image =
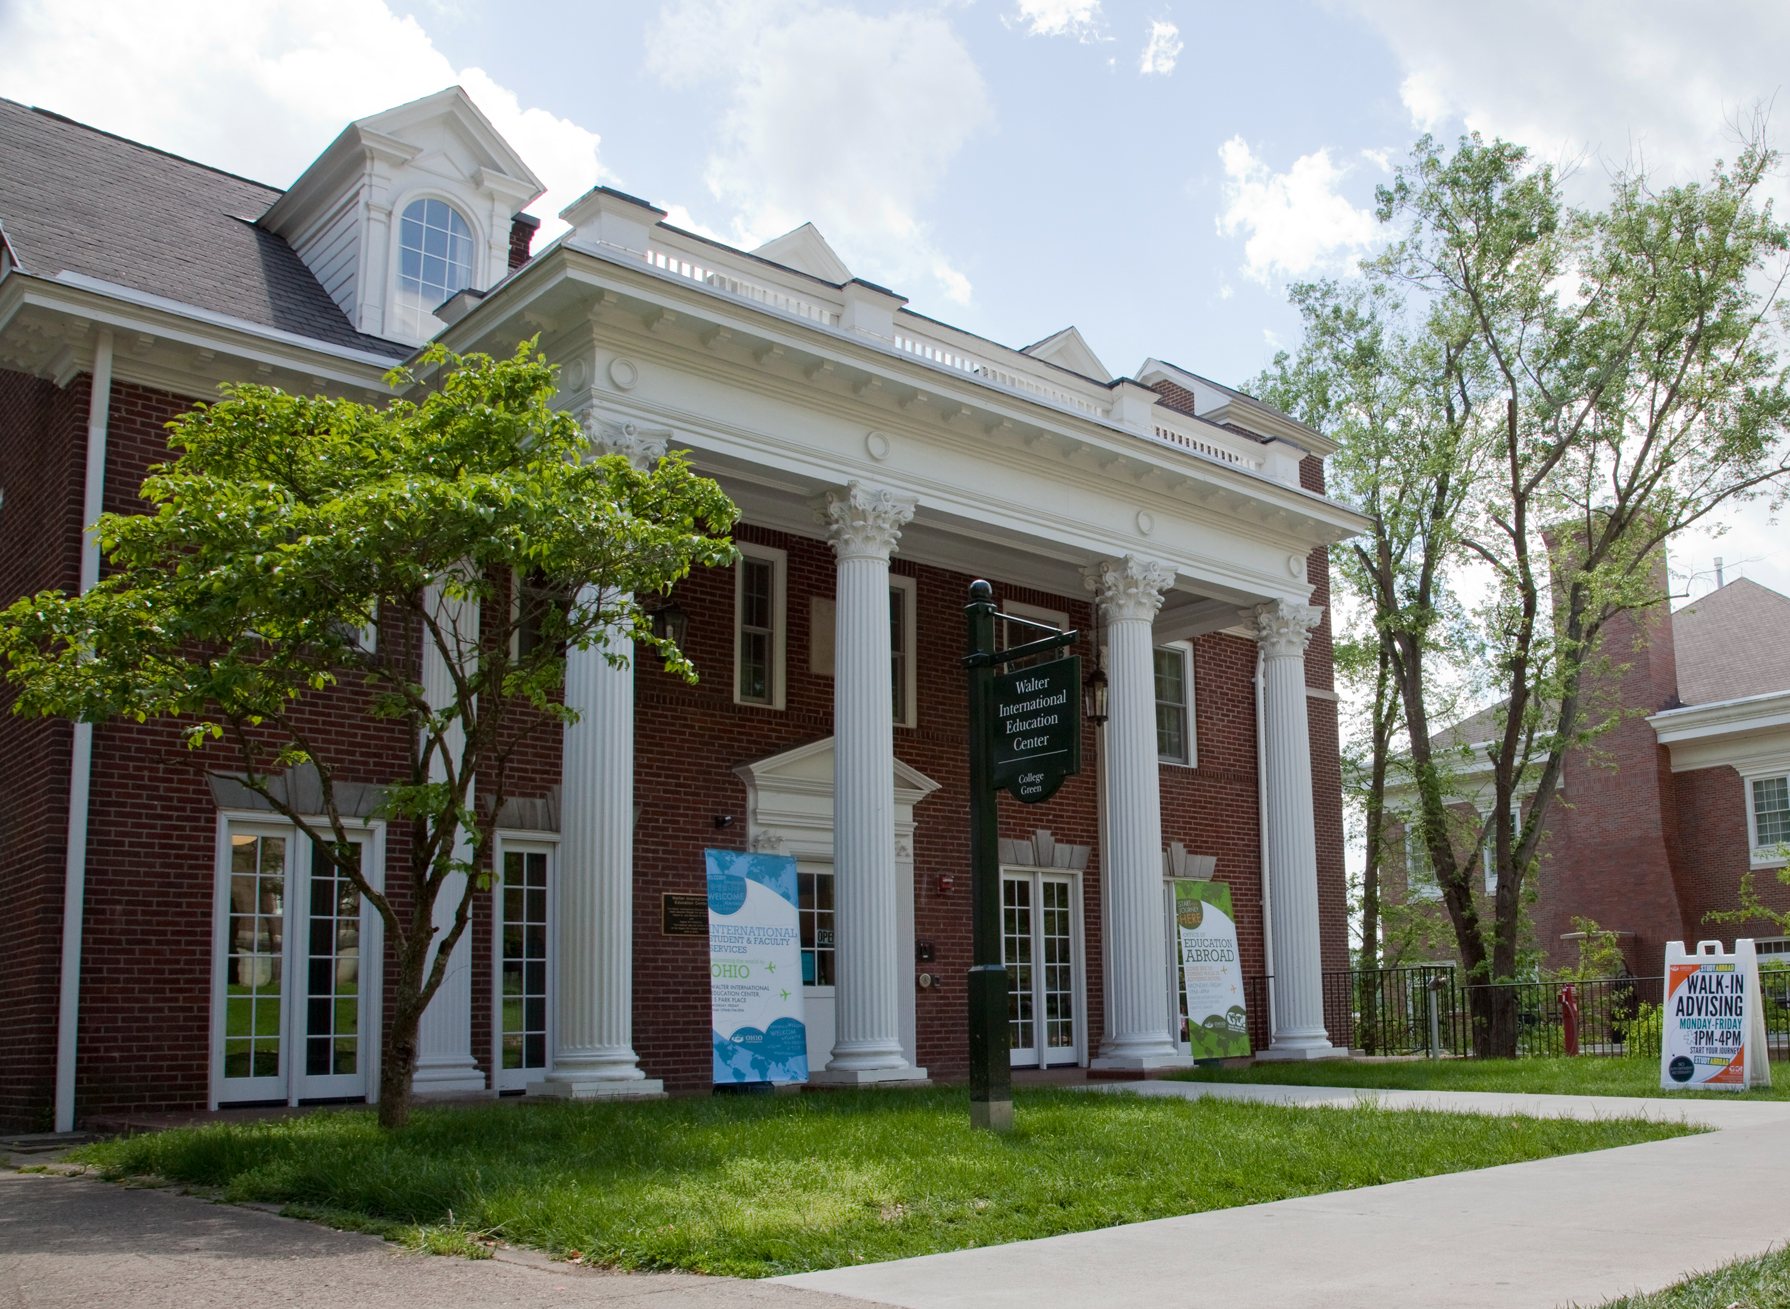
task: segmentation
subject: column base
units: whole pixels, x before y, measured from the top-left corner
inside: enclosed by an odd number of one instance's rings
[[[1348,1048],[1333,1046],[1326,1037],[1316,1038],[1291,1038],[1285,1041],[1277,1041],[1267,1049],[1255,1053],[1255,1060],[1266,1062],[1285,1062],[1348,1058],[1351,1053]]]
[[[470,1060],[462,1062],[457,1060],[430,1065],[419,1064],[413,1074],[412,1095],[419,1097],[454,1095],[483,1092],[489,1089],[486,1078]]]
[[[1193,1057],[1174,1051],[1169,1052],[1103,1053],[1089,1062],[1089,1072],[1138,1072],[1166,1069],[1191,1068],[1194,1063]]]
[[[932,1085],[925,1069],[903,1064],[899,1067],[891,1067],[868,1069],[823,1069],[810,1073],[809,1085],[832,1086],[860,1086],[877,1085],[893,1087],[919,1087]]]
[[[599,1078],[549,1078],[528,1086],[526,1094],[529,1098],[553,1099],[575,1101],[664,1098],[665,1094],[662,1080],[639,1077],[631,1079]]]

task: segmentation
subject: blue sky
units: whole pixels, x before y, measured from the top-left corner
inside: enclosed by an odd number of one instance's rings
[[[672,0],[668,3],[488,4],[476,0],[2,1],[0,5],[0,93],[278,185],[287,185],[347,121],[459,81],[549,184],[545,218],[597,180],[652,200],[683,225],[748,247],[812,219],[856,273],[908,296],[912,308],[1015,346],[1075,324],[1114,373],[1128,373],[1153,354],[1230,383],[1246,383],[1298,329],[1284,299],[1291,279],[1346,272],[1375,242],[1372,191],[1422,131],[1500,133],[1553,160],[1576,161],[1575,198],[1595,200],[1609,165],[1641,153],[1658,175],[1681,178],[1733,149],[1730,122],[1777,95],[1790,64],[1790,4],[1516,0],[1493,5],[1391,0],[1236,5],[1118,0]],[[1738,572],[1790,592],[1776,529],[1749,512],[1725,541],[1680,543],[1678,573],[1705,575],[1718,552]]]

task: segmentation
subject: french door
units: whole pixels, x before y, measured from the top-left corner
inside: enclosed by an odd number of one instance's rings
[[[500,1091],[521,1090],[547,1076],[550,1061],[551,1027],[549,951],[553,935],[551,867],[554,847],[544,842],[500,839],[501,880],[497,889],[494,940],[495,992],[495,1088]]]
[[[1009,982],[1010,1055],[1013,1066],[1036,1067],[1080,1063],[1081,964],[1079,879],[1070,875],[1041,871],[1004,871],[1002,877],[1003,919],[1002,929],[1003,955]]]
[[[213,1022],[215,1101],[226,1103],[365,1098],[374,1083],[368,1067],[376,1045],[376,984],[367,984],[379,961],[377,918],[346,874],[317,845],[288,826],[229,821],[221,842]],[[372,833],[353,833],[349,857],[371,868]]]

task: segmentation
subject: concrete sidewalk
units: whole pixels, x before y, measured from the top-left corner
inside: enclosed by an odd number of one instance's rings
[[[263,1209],[219,1204],[166,1191],[134,1189],[89,1178],[0,1172],[0,1309],[239,1309],[243,1306],[279,1306],[300,1309],[425,1309],[448,1305],[493,1309],[557,1309],[573,1305],[634,1309],[863,1309],[863,1303],[775,1284],[684,1274],[629,1274],[579,1268],[526,1251],[504,1251],[498,1259],[477,1261],[412,1253],[379,1239],[284,1218]]]
[[[1790,1103],[1437,1093],[1153,1081],[1089,1087],[1091,1092],[1238,1099],[1312,1106],[1375,1100],[1389,1107],[1536,1115],[1681,1119],[1717,1128],[1711,1134],[1027,1242],[757,1282],[679,1274],[632,1275],[577,1268],[522,1250],[479,1262],[411,1254],[381,1240],[162,1191],[136,1190],[87,1179],[0,1172],[0,1309],[212,1309],[258,1303],[321,1309],[414,1309],[451,1304],[520,1309],[589,1305],[634,1309],[862,1309],[865,1302],[923,1309],[1133,1305],[1321,1306],[1326,1309],[1446,1306],[1471,1309],[1592,1304],[1781,1245],[1790,1235]]]
[[[1021,1309],[1106,1304],[1227,1305],[1384,1309],[1394,1306],[1448,1306],[1452,1309],[1538,1309],[1567,1304],[1592,1305],[1638,1289],[1652,1290],[1740,1257],[1762,1254],[1790,1237],[1790,1103],[1424,1092],[1361,1092],[1350,1089],[1144,1081],[1115,1089],[1151,1096],[1215,1097],[1310,1106],[1375,1100],[1391,1108],[1595,1118],[1631,1116],[1682,1120],[1718,1128],[1709,1134],[1019,1243],[781,1278],[788,1285],[920,1309]]]

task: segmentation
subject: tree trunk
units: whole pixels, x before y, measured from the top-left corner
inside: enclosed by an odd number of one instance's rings
[[[1517,1055],[1518,1012],[1515,989],[1509,985],[1479,984],[1467,987],[1474,1053],[1479,1058],[1513,1058]]]
[[[412,1106],[414,1076],[417,1062],[420,1022],[426,1002],[417,998],[422,986],[423,962],[422,952],[407,945],[397,952],[396,994],[391,1020],[385,1029],[382,1043],[377,1120],[383,1129],[401,1128],[407,1123]]]

